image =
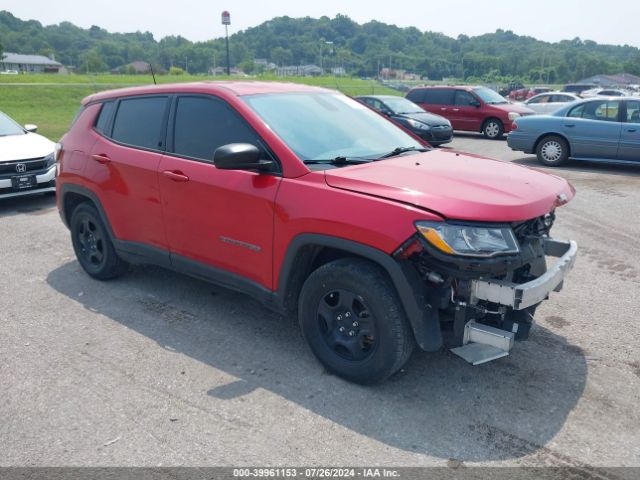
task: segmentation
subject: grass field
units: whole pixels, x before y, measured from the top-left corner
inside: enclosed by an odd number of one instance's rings
[[[30,123],[37,124],[42,135],[56,141],[65,133],[83,98],[95,92],[129,86],[149,84],[153,82],[151,76],[135,75],[1,75],[0,80],[0,109],[21,124]],[[259,80],[276,81],[285,81],[320,86],[339,90],[349,95],[378,94],[387,94],[400,95],[397,91],[384,87],[375,82],[349,78],[323,77],[264,77]],[[156,76],[158,83],[188,82],[221,79],[221,77],[191,76],[192,75],[172,76]]]

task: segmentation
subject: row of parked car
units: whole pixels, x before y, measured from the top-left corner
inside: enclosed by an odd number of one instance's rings
[[[357,99],[384,114],[418,136],[434,145],[440,145],[452,141],[454,130],[481,132],[488,138],[497,139],[508,133],[508,144],[513,150],[536,154],[539,161],[546,166],[560,166],[569,159],[618,163],[640,162],[640,97],[590,95],[583,99],[571,93],[563,92],[546,92],[538,94],[524,102],[510,102],[494,91],[485,87],[453,86],[416,87],[407,93],[407,98],[388,96],[362,96]]]

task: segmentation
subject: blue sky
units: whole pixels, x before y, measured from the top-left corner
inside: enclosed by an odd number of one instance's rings
[[[98,2],[70,0],[1,0],[0,9],[7,10],[22,19],[37,19],[45,25],[67,20],[85,28],[94,24],[114,32],[151,31],[157,39],[167,35],[181,35],[191,40],[199,41],[222,36],[224,31],[220,21],[220,12],[230,10],[232,17],[231,32],[257,25],[275,16],[310,17],[331,16],[342,13],[361,23],[374,19],[382,22],[440,32],[455,37],[461,33],[471,36],[494,31],[500,28],[547,41],[555,41],[577,37],[612,44],[627,44],[640,47],[640,0],[625,0],[621,2],[597,0],[493,0],[489,2],[466,0],[441,0],[437,2],[408,0],[401,2],[362,0],[324,0],[311,2],[302,0],[269,0],[265,1],[235,0],[182,0],[175,2],[144,0],[111,0]]]

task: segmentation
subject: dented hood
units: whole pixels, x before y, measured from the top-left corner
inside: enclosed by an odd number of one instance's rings
[[[543,215],[572,199],[576,191],[565,179],[536,170],[511,163],[461,153],[432,150],[424,153],[407,155],[360,165],[325,171],[326,183],[332,187],[402,202],[429,210],[449,219],[489,222],[509,222],[526,220]]]

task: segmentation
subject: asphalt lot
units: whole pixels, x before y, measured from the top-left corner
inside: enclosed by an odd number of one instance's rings
[[[153,267],[139,267],[123,278],[102,284],[83,274],[73,255],[69,235],[58,216],[52,196],[0,201],[0,296],[0,466],[163,466],[318,465],[440,466],[481,465],[572,466],[589,472],[589,466],[640,466],[640,336],[637,332],[640,307],[640,168],[575,164],[552,172],[570,179],[579,192],[574,202],[559,210],[554,237],[576,239],[580,247],[578,262],[562,290],[539,308],[530,341],[517,344],[509,357],[474,368],[449,352],[415,354],[405,370],[381,386],[358,387],[323,372],[290,320],[277,316],[247,297]],[[537,167],[534,158],[509,151],[505,141],[487,141],[476,135],[463,135],[449,147]]]

